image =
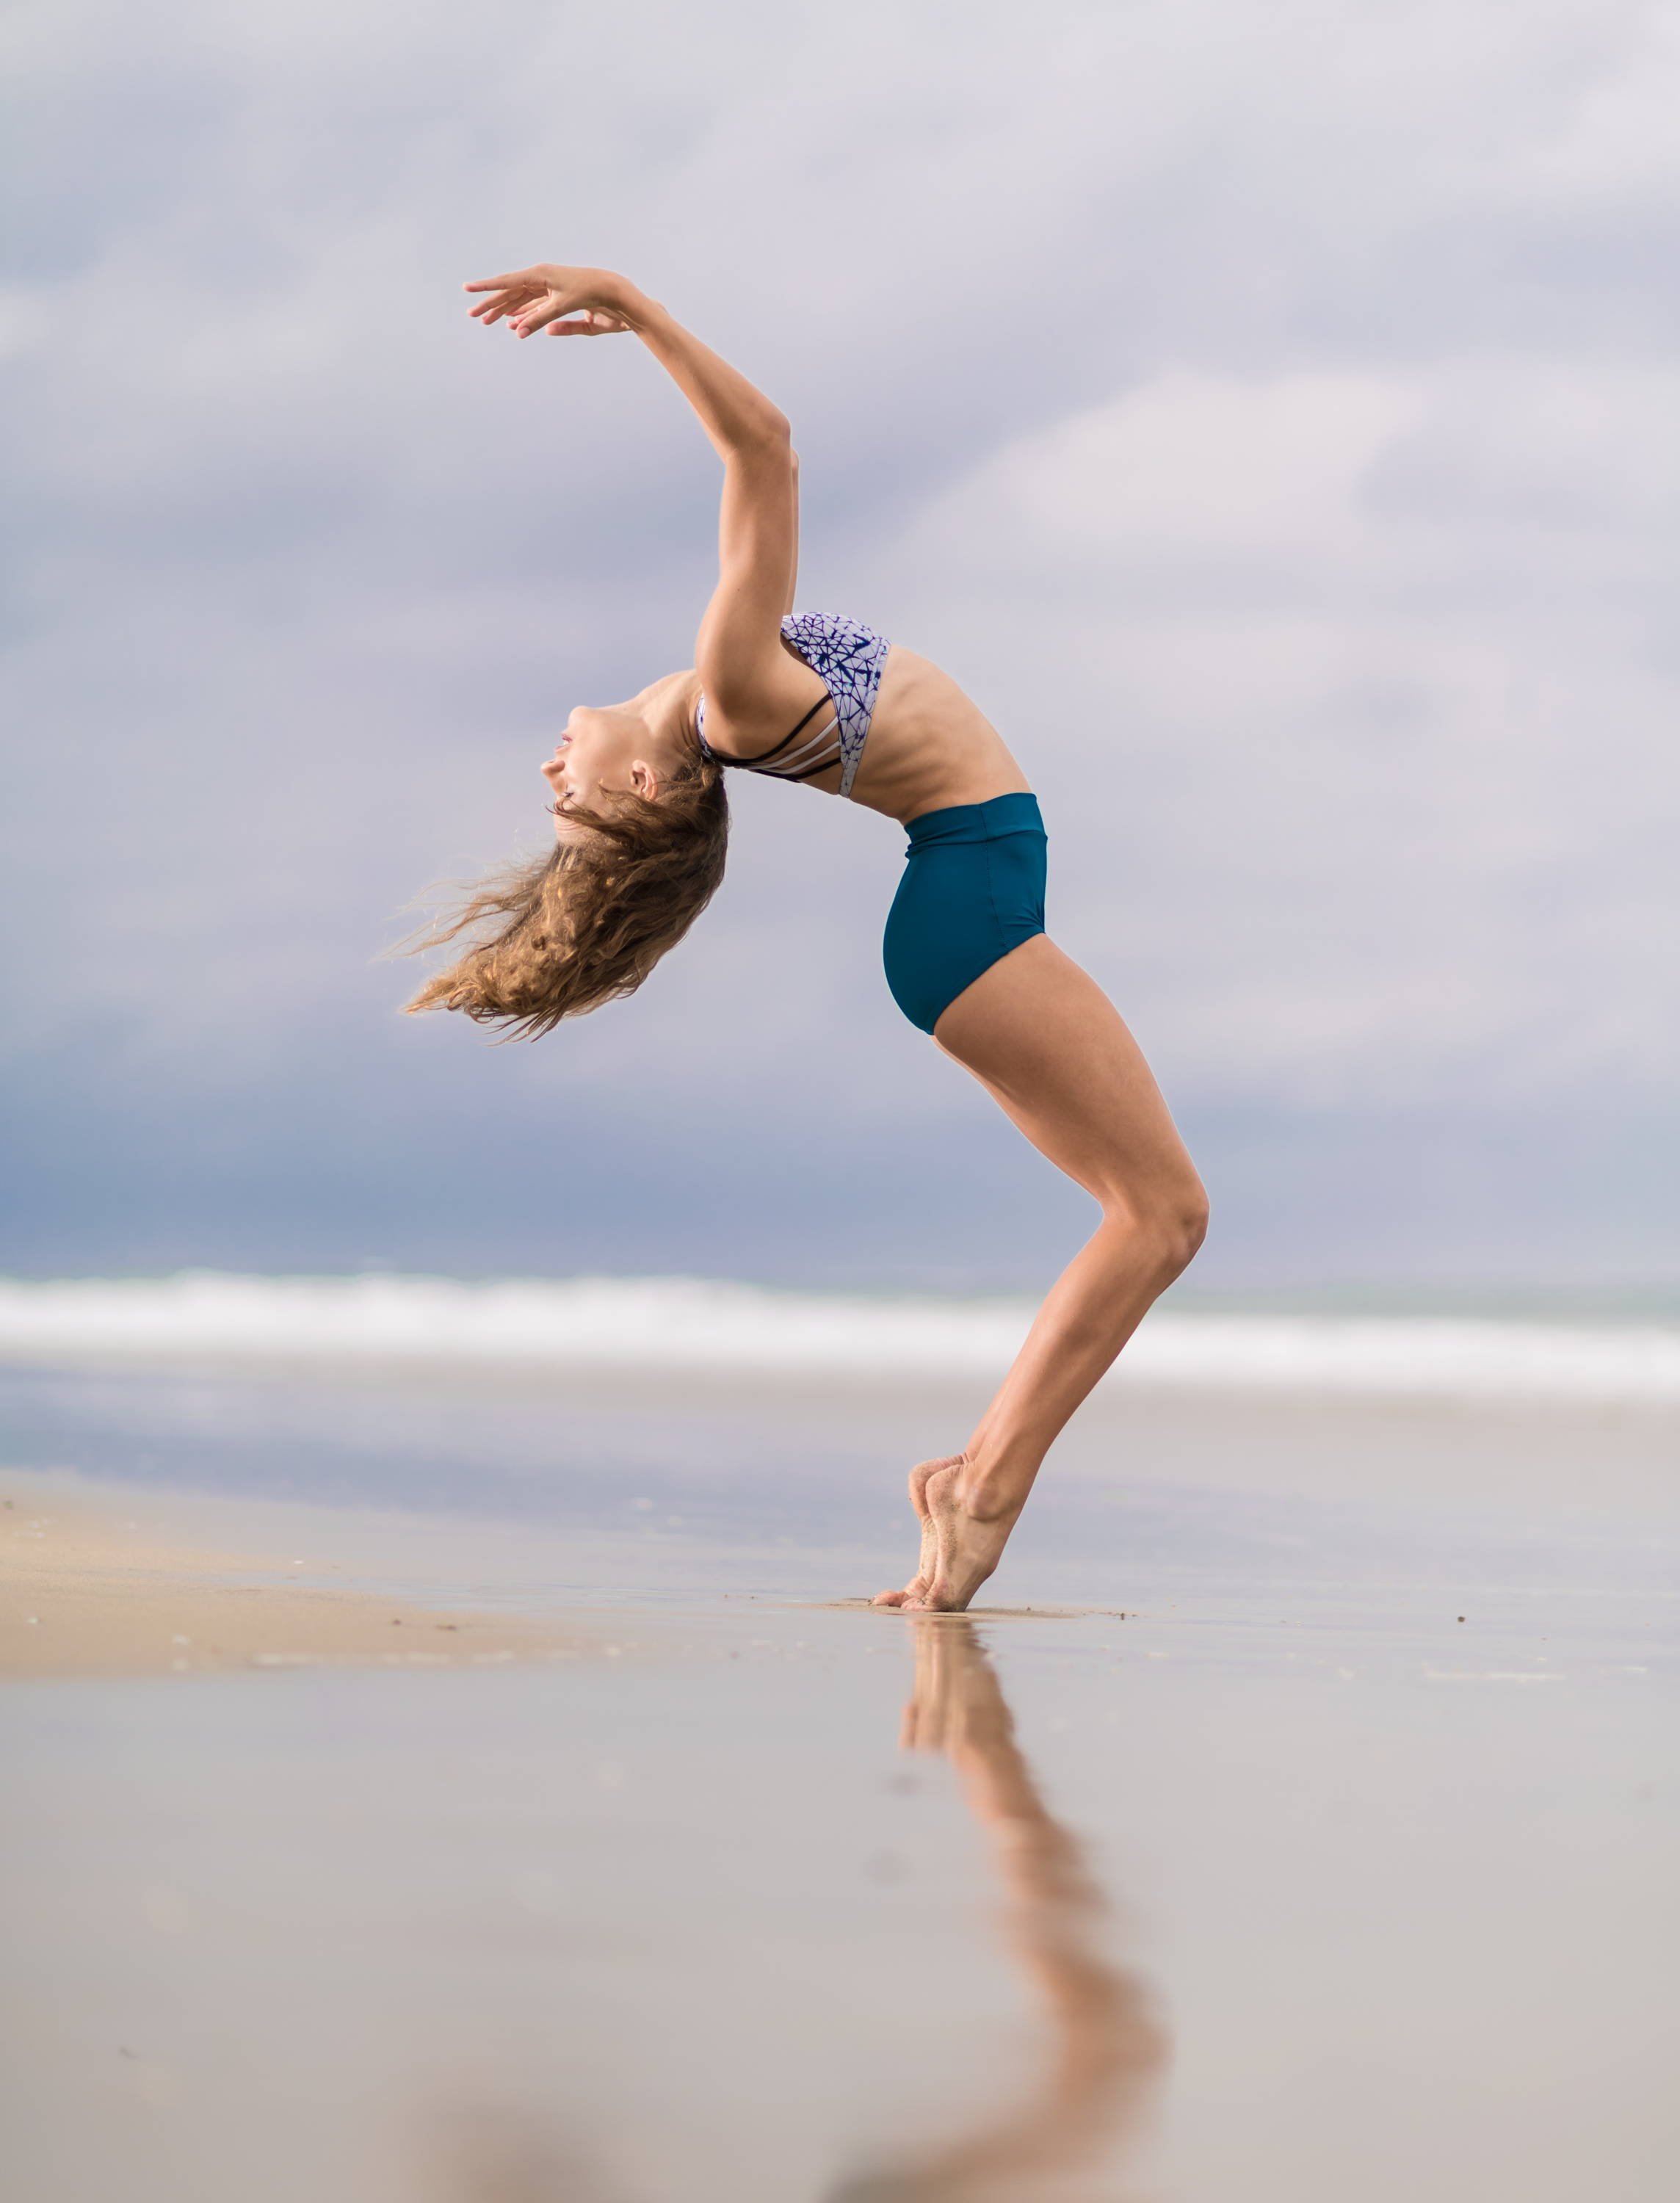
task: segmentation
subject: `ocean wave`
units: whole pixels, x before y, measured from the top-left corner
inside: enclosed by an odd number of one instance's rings
[[[155,1280],[0,1281],[0,1355],[15,1362],[74,1359],[287,1361],[522,1366],[551,1370],[658,1372],[854,1380],[997,1377],[1024,1338],[1034,1309],[1028,1300],[964,1301],[775,1291],[738,1283],[680,1278],[470,1281],[421,1276],[268,1277],[196,1272]],[[1468,1318],[1172,1313],[1149,1318],[1108,1383],[1180,1388],[1612,1402],[1680,1402],[1680,1327],[1636,1324],[1592,1326]]]

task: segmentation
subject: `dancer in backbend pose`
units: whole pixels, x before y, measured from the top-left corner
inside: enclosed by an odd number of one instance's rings
[[[689,928],[722,879],[728,824],[723,773],[734,768],[804,783],[898,820],[910,835],[906,868],[885,928],[887,982],[904,1013],[983,1084],[1035,1147],[1100,1202],[1102,1222],[1051,1290],[1002,1385],[962,1451],[917,1465],[909,1481],[923,1539],[916,1576],[877,1604],[961,1610],[994,1569],[1050,1444],[1202,1240],[1205,1193],[1142,1054],[1112,1005],[1044,932],[1045,835],[1036,800],[1004,741],[951,677],[927,660],[846,617],[793,611],[798,549],[797,465],[787,418],[765,398],[623,277],[599,269],[543,264],[468,285],[476,317],[526,337],[635,334],[681,389],[723,462],[718,585],[698,629],[694,668],[668,674],[623,704],[575,708],[543,773],[551,790],[557,845],[551,854],[483,884],[433,941],[465,937],[464,953],[421,989],[410,1008],[446,1007],[529,1037],[634,990]]]

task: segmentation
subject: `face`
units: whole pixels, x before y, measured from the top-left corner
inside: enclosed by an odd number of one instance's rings
[[[570,809],[596,807],[604,797],[634,792],[651,800],[695,753],[692,726],[696,677],[690,672],[668,676],[625,704],[602,707],[579,706],[573,710],[551,758],[540,769],[551,790],[557,840],[579,839],[588,830],[567,819]]]

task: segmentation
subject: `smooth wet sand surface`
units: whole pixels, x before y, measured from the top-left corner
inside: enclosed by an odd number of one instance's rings
[[[1600,1432],[1566,1487],[1567,1434],[1534,1432],[1552,1482],[1541,1507],[1494,1489],[1521,1456],[1519,1427],[1501,1423],[1498,1473],[1475,1467],[1488,1425],[1434,1422],[1424,1503],[1375,1476],[1368,1506],[1273,1497],[1306,1411],[1251,1418],[1231,1481],[1067,1485],[979,1618],[900,1617],[856,1605],[909,1542],[893,1509],[785,1488],[838,1441],[830,1413],[750,1438],[679,1415],[692,1452],[675,1460],[667,1422],[571,1430],[577,1466],[557,1484],[509,1418],[486,1412],[457,1483],[443,1415],[387,1402],[378,1444],[343,1397],[146,1393],[57,1396],[58,1443],[0,1484],[8,1615],[0,1733],[8,1773],[0,1833],[0,2189],[27,2203],[872,2203],[1118,2201],[1659,2203],[1676,2192],[1680,1741],[1671,1517],[1636,1503],[1657,1472]],[[1344,1409],[1321,1460],[1403,1462],[1408,1425]],[[1457,1444],[1475,1504],[1446,1504]],[[389,1507],[405,1466],[427,1508]]]
[[[451,1666],[570,1654],[579,1637],[540,1619],[427,1608],[355,1586],[322,1586],[307,1580],[309,1559],[272,1550],[285,1520],[243,1509],[250,1550],[225,1550],[215,1540],[229,1511],[160,1495],[0,1473],[0,1677],[182,1674],[323,1663]],[[300,1513],[296,1528],[318,1545],[323,1528]]]

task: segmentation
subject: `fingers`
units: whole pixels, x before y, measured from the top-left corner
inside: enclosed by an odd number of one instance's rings
[[[550,292],[550,286],[542,269],[533,268],[467,282],[463,287],[467,293],[489,293],[469,309],[470,315],[489,327],[513,315],[524,312]]]
[[[499,315],[494,317],[510,316],[510,326],[516,335],[524,339],[556,322],[563,316],[576,314],[576,301],[545,285],[533,292],[528,290],[498,301]]]
[[[510,325],[515,334],[522,338],[533,334],[566,310],[565,303],[551,291],[545,290],[535,300],[527,302],[516,310]]]
[[[563,316],[575,320],[578,309],[551,293],[536,305],[528,309],[516,318],[513,325],[516,334],[522,338],[530,336],[546,328],[552,334],[564,327]]]
[[[595,336],[628,332],[630,325],[616,314],[582,304],[588,292],[581,281],[556,282],[569,271],[538,267],[468,282],[462,286],[468,294],[482,294],[469,310],[487,328],[505,320],[522,340],[547,328],[551,334]]]
[[[469,309],[469,314],[489,326],[511,314],[520,311],[542,295],[540,291],[529,286],[519,286],[513,289],[503,291],[480,301]]]
[[[552,333],[591,335],[610,333],[613,328],[624,326],[616,316],[583,304],[575,291],[545,286],[536,298],[520,308],[512,324],[516,334],[523,339],[548,326]]]

